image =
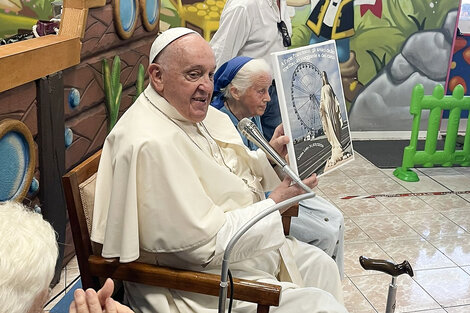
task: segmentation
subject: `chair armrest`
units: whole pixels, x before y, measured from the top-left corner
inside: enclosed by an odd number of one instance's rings
[[[298,217],[299,207],[298,203],[297,203],[288,208],[286,211],[281,214],[283,218],[284,217]]]
[[[289,235],[291,222],[291,218],[293,217],[297,217],[298,215],[299,208],[298,204],[295,204],[287,209],[286,211],[281,214],[282,218],[283,227],[284,233],[286,236]]]
[[[220,284],[220,275],[162,267],[138,262],[121,263],[116,259],[109,259],[91,255],[88,260],[91,275],[107,278],[108,277],[120,280],[140,283],[155,286],[215,296],[219,296]],[[280,298],[281,286],[253,281],[234,278],[234,299],[255,303],[268,306],[278,306]]]

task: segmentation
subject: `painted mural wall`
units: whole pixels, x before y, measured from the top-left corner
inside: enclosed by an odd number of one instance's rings
[[[411,131],[412,119],[409,110],[409,106],[412,88],[418,83],[423,84],[426,94],[431,94],[434,87],[438,84],[444,85],[446,79],[457,16],[458,0],[436,1],[423,0],[417,1],[408,1],[388,0],[382,2],[382,15],[378,16],[370,12],[355,12],[355,17],[359,17],[356,23],[356,33],[352,40],[352,49],[356,51],[360,67],[358,78],[365,86],[351,105],[349,113],[352,130],[361,131]],[[426,117],[423,113],[422,130],[427,128]]]
[[[0,0],[0,38],[5,38],[14,35],[18,33],[18,29],[31,30],[32,26],[35,25],[38,20],[49,20],[54,16],[53,9],[52,0]]]
[[[460,9],[458,21],[458,30],[454,38],[453,47],[450,66],[449,66],[446,84],[446,94],[452,94],[455,87],[459,84],[463,86],[465,95],[470,97],[470,78],[468,74],[470,71],[470,0],[462,0],[460,4]],[[462,110],[461,115],[461,119],[459,125],[459,131],[462,135],[465,134],[468,121],[469,111],[467,110]],[[447,134],[447,125],[446,121],[449,117],[449,111],[445,110],[442,116],[442,120],[440,129],[442,134]]]
[[[454,36],[459,0],[287,0],[293,28],[292,48],[330,39],[336,40],[340,62],[344,92],[348,107],[351,127],[352,131],[410,131],[412,118],[409,112],[409,105],[412,88],[419,83],[424,85],[426,93],[431,93],[436,84],[445,84],[451,49]],[[217,28],[225,0],[186,1],[178,0],[162,0],[161,20],[171,27],[184,25],[198,30],[208,41]],[[333,24],[328,27],[325,13],[329,5],[336,7]]]

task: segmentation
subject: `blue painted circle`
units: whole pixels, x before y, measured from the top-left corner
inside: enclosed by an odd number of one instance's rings
[[[73,132],[70,128],[66,128],[65,131],[65,147],[69,147],[72,144],[73,140]]]
[[[120,0],[119,3],[120,16],[121,24],[124,30],[124,31],[128,32],[131,31],[134,25],[136,18],[136,11],[137,9],[135,0]]]
[[[146,4],[145,5],[146,9],[146,13],[149,24],[154,24],[156,21],[158,14],[158,0],[146,0]]]
[[[71,108],[76,108],[80,103],[80,93],[76,88],[72,88],[69,93],[68,98],[68,102]]]
[[[17,132],[12,131],[3,136],[0,140],[0,202],[9,200],[16,197],[17,194],[23,189],[29,162],[29,147],[27,142],[23,135]]]

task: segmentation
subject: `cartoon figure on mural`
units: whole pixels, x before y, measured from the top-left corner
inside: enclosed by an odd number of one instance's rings
[[[353,5],[357,5],[361,6],[361,10],[373,10],[379,5],[381,9],[382,0],[288,0],[288,5],[294,7],[304,6],[310,4],[310,13],[304,25],[312,32],[308,43],[311,44],[321,42],[332,39],[336,40],[338,54],[341,70],[344,89],[344,94],[347,101],[351,102],[364,86],[358,80],[358,72],[359,66],[356,60],[356,56],[354,51],[350,50],[350,38],[355,34],[354,27],[354,9]]]

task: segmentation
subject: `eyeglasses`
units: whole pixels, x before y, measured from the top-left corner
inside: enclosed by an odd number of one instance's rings
[[[281,21],[277,23],[277,27],[282,36],[283,40],[283,43],[284,47],[288,47],[291,46],[291,38],[288,32],[287,27],[284,21],[281,20]]]

